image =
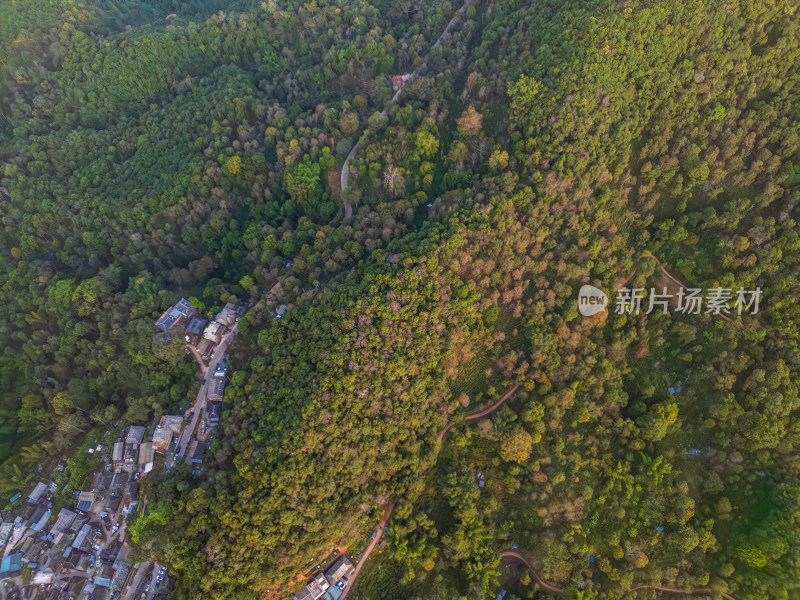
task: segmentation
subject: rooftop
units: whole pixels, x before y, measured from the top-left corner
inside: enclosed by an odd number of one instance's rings
[[[48,484],[43,482],[39,482],[29,496],[28,499],[30,503],[35,504],[39,501],[41,497],[48,488]]]
[[[126,440],[126,444],[141,444],[144,438],[145,432],[145,428],[141,426],[131,426],[129,429]]]
[[[186,332],[198,335],[202,333],[203,329],[208,321],[208,319],[201,318],[197,317],[193,317],[186,329]]]
[[[0,560],[0,575],[5,575],[21,571],[22,567],[22,561],[23,553],[19,551],[18,553],[5,557]]]
[[[223,398],[225,386],[226,382],[224,377],[215,377],[211,383],[208,392],[208,399],[213,400],[220,400]]]
[[[209,401],[206,406],[206,410],[209,418],[209,422],[214,423],[219,422],[221,414],[221,403],[217,403]]]
[[[156,322],[156,328],[163,332],[165,332],[177,323],[179,320],[191,317],[196,310],[187,300],[181,298],[174,306],[166,310]]]
[[[139,463],[142,464],[152,463],[154,459],[154,451],[152,442],[145,442],[141,444],[139,451]]]

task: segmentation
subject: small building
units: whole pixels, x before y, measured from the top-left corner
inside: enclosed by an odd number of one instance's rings
[[[129,465],[137,464],[138,454],[139,447],[138,444],[126,444],[125,449],[124,458],[124,462]]]
[[[354,567],[351,561],[344,554],[336,560],[330,568],[326,571],[326,575],[331,584],[335,586],[342,581],[347,581],[354,570]]]
[[[200,341],[196,349],[201,356],[203,360],[207,360],[215,347],[215,343],[211,340],[203,338]]]
[[[51,511],[42,507],[38,507],[27,522],[27,526],[35,532],[41,532],[44,528],[51,515]]]
[[[218,344],[221,340],[225,328],[223,324],[216,322],[210,322],[207,326],[203,332],[203,340],[207,340],[211,341],[213,345]]]
[[[80,493],[76,507],[80,511],[85,512],[89,512],[94,504],[95,496],[94,492],[89,491],[85,491]]]
[[[134,480],[128,482],[125,486],[123,494],[124,499],[130,501],[137,500],[139,495],[139,482]]]
[[[94,580],[95,586],[110,587],[116,570],[110,565],[106,563],[102,563],[100,567],[96,571]]]
[[[9,499],[9,503],[12,504],[13,504],[19,500],[22,496],[22,494],[21,493],[17,493]]]
[[[191,306],[187,300],[181,298],[174,306],[166,310],[156,322],[156,328],[160,331],[165,332],[178,323],[191,318],[196,311],[195,307]]]
[[[196,349],[203,359],[204,360],[208,360],[216,344],[211,340],[203,338],[198,345]]]
[[[216,315],[215,320],[219,323],[227,327],[231,327],[245,314],[245,307],[231,303],[226,303],[221,312]]]
[[[37,504],[48,489],[48,484],[39,481],[27,499],[30,504]]]
[[[166,450],[170,444],[174,435],[180,433],[184,419],[184,417],[179,415],[164,415],[161,419],[153,434],[153,448],[155,452],[166,453]]]
[[[142,443],[146,431],[143,426],[130,426],[125,442],[128,444],[136,444],[138,445]]]
[[[326,576],[322,573],[318,573],[307,586],[307,588],[313,599],[316,600],[321,597],[331,586],[331,585]]]
[[[206,410],[208,417],[209,423],[213,424],[217,424],[220,422],[221,412],[221,408],[222,404],[218,402],[213,402],[209,401],[206,406]]]
[[[293,596],[293,600],[312,600],[313,598],[309,589],[308,586],[304,586],[304,587],[297,591]]]
[[[681,392],[681,387],[679,386],[670,386],[672,387],[668,387],[668,393],[671,395],[680,394]]]
[[[77,516],[75,513],[63,507],[59,512],[55,524],[50,529],[50,533],[53,537],[55,542],[58,543],[58,540],[65,535],[71,530],[71,527]]]
[[[198,442],[194,451],[191,457],[191,462],[194,464],[201,464],[204,462],[209,446],[208,442]]]
[[[207,399],[213,401],[220,401],[223,399],[226,382],[225,377],[219,378],[214,377],[211,382],[207,394]]]
[[[22,571],[22,564],[23,552],[17,552],[17,553],[4,557],[0,561],[0,579],[12,577]]]
[[[105,510],[110,514],[108,515],[116,514],[119,509],[122,500],[121,496],[116,495],[112,495],[107,498],[105,505]]]
[[[139,467],[142,472],[147,473],[152,471],[154,460],[154,447],[153,442],[143,442],[139,448]]]
[[[114,443],[112,454],[112,461],[115,463],[121,462],[124,458],[124,449],[125,445],[123,440],[119,440]]]
[[[208,321],[208,319],[197,317],[193,317],[186,328],[185,342],[197,345],[202,336],[203,331]]]
[[[4,549],[13,532],[13,523],[9,522],[2,522],[0,525],[0,549]]]
[[[82,549],[89,541],[89,546],[91,546],[90,533],[91,535],[92,530],[91,526],[87,523],[82,526],[73,542],[72,541],[71,547],[76,550]]]

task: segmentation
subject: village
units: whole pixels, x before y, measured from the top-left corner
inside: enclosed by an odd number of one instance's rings
[[[112,424],[101,438],[91,442],[85,452],[99,465],[88,477],[85,485],[65,499],[56,480],[68,465],[62,460],[50,477],[39,481],[25,499],[20,493],[10,499],[11,509],[3,512],[0,524],[0,595],[4,600],[150,600],[169,591],[175,581],[165,566],[145,561],[132,563],[126,537],[127,518],[131,515],[147,513],[146,500],[139,497],[139,481],[157,467],[171,468],[180,464],[187,464],[193,474],[199,474],[220,422],[228,371],[227,346],[236,335],[239,318],[245,313],[245,307],[228,302],[212,321],[199,317],[196,308],[183,298],[156,320],[157,336],[183,330],[187,354],[192,354],[201,368],[202,383],[193,405],[182,414],[158,416],[149,426]]]

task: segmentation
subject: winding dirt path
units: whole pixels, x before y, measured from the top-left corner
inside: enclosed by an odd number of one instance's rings
[[[560,594],[564,594],[565,590],[550,584],[541,579],[537,572],[527,558],[515,551],[504,551],[499,554],[500,559],[507,558],[513,558],[523,562],[539,585],[544,588],[554,593]]]
[[[666,277],[681,288],[690,289],[672,275],[668,271],[657,257],[647,251],[637,258],[637,264],[644,258],[648,258],[653,259]],[[626,279],[616,286],[615,293],[619,291],[623,287],[634,277],[638,268],[634,268],[630,275]],[[732,319],[715,308],[713,312],[728,322],[732,322]]]
[[[683,590],[676,588],[646,585],[639,585],[624,593],[622,598],[633,592],[641,590],[655,590],[670,594],[687,595],[692,595],[696,596],[713,594],[714,592],[718,593],[726,600],[737,600],[735,597],[729,594],[709,588],[699,588],[691,590]],[[520,561],[525,564],[531,574],[540,586],[556,594],[563,594],[567,592],[564,589],[548,583],[541,578],[533,566],[527,558],[521,554],[515,551],[505,551],[500,553],[500,558],[512,558]]]
[[[355,157],[359,149],[361,144],[367,136],[368,132],[364,131],[348,154],[342,166],[340,177],[340,189],[343,190],[347,189],[349,180],[349,169],[350,163]],[[406,80],[402,82],[388,104],[381,112],[381,116],[387,116],[389,108],[397,102],[406,85],[415,79],[419,74],[423,67],[427,65],[429,59],[428,55],[414,70]],[[439,48],[442,40],[452,27],[464,14],[469,3],[469,0],[467,0],[459,9],[446,26],[435,42],[432,48]],[[344,220],[349,221],[352,217],[353,210],[352,205],[348,202],[344,202]]]
[[[736,598],[730,594],[709,588],[700,588],[692,590],[683,590],[675,588],[652,586],[638,586],[633,588],[624,594],[623,597],[635,591],[648,589],[655,590],[670,594],[689,595],[710,595],[714,593],[718,593],[726,600],[736,600]]]
[[[495,411],[507,401],[515,391],[522,385],[518,382],[514,387],[505,394],[498,402],[486,409],[469,415],[465,417],[465,421],[470,421],[482,418],[489,415]],[[454,422],[450,422],[442,431],[438,436],[438,440],[441,442],[443,440],[444,436],[455,424]]]

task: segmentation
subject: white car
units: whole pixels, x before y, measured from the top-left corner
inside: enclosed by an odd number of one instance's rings
[[[345,586],[346,585],[344,581],[339,581],[336,585],[336,587],[340,590],[344,590]]]

